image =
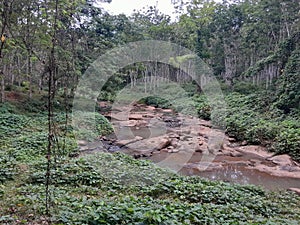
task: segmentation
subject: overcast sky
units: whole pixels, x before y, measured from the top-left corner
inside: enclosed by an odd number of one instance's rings
[[[172,3],[171,5],[171,0],[120,0],[112,0],[112,2],[110,3],[101,3],[101,6],[107,10],[109,12],[113,14],[118,14],[123,13],[127,15],[131,15],[132,14],[134,9],[138,10],[148,6],[154,6],[157,4],[159,11],[163,13],[171,16],[172,12],[174,12],[174,9]]]

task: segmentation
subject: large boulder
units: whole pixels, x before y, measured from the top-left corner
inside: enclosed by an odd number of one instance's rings
[[[282,155],[278,155],[267,159],[277,165],[282,166],[290,166],[294,165],[293,161],[289,155],[286,154]]]
[[[288,190],[293,192],[300,196],[300,188],[289,188]]]

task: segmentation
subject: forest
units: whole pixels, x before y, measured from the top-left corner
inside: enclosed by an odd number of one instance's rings
[[[0,224],[102,224],[106,225],[137,224],[300,224],[300,2],[296,0],[186,0],[172,1],[177,18],[164,14],[155,6],[148,6],[129,15],[122,14],[116,15],[108,13],[102,5],[115,0],[1,0],[0,13]]]

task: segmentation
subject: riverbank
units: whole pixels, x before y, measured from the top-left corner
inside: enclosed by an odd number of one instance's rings
[[[105,115],[111,122],[114,128],[115,132],[113,136],[102,137],[106,144],[109,151],[121,151],[131,155],[136,158],[149,159],[161,166],[171,169],[186,175],[197,175],[207,177],[210,179],[216,179],[245,184],[252,184],[261,185],[272,190],[279,189],[300,188],[300,166],[287,155],[275,155],[262,146],[258,145],[248,145],[247,142],[238,142],[233,138],[225,135],[223,131],[213,128],[210,122],[208,121],[176,113],[169,109],[163,109],[141,104],[134,104],[134,105],[118,108],[113,108],[113,111],[106,112]],[[261,181],[256,182],[255,178]]]

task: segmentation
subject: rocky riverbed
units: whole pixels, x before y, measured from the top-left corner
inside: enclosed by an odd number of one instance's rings
[[[169,109],[162,109],[139,104],[112,108],[112,110],[104,114],[110,120],[114,127],[115,133],[108,137],[102,137],[98,142],[92,143],[80,142],[81,150],[90,152],[102,150],[111,152],[118,151],[122,151],[137,158],[146,158],[151,160],[159,165],[187,175],[204,175],[211,174],[208,178],[212,179],[218,174],[223,174],[219,179],[234,181],[231,175],[235,173],[234,177],[238,179],[237,182],[242,181],[246,181],[242,174],[251,174],[255,179],[256,173],[267,178],[281,183],[280,188],[290,188],[294,191],[300,193],[300,165],[294,161],[287,155],[275,155],[267,151],[265,147],[257,145],[249,145],[245,142],[237,142],[235,139],[224,134],[224,131],[214,128],[210,122],[197,118],[176,113]],[[233,170],[229,177],[223,175],[229,170]],[[245,179],[249,183],[254,183],[250,179]],[[285,181],[288,185],[281,185]],[[264,181],[262,177],[262,186]]]

